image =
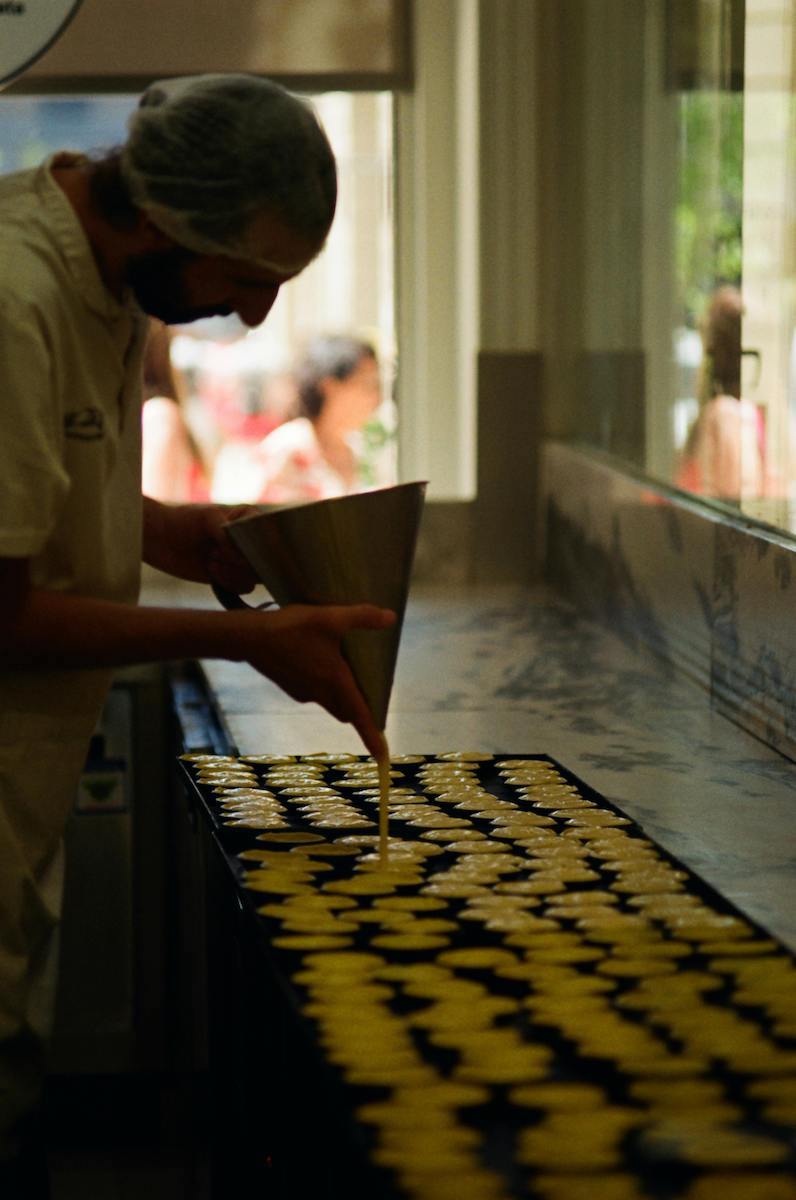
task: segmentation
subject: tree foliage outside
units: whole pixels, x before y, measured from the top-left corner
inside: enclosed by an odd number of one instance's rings
[[[680,164],[678,201],[676,211],[676,263],[678,292],[685,326],[695,329],[711,295],[722,284],[741,285],[742,257],[743,165],[743,94],[738,92],[695,91],[682,94],[680,101]]]

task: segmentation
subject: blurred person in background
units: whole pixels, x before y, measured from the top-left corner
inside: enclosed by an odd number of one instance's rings
[[[376,351],[368,341],[345,335],[325,335],[312,338],[295,370],[296,414],[242,455],[239,448],[218,454],[214,470],[212,492],[214,500],[230,503],[249,502],[277,504],[333,498],[361,490],[367,485],[361,474],[361,451],[357,443],[364,426],[372,419],[381,402],[381,379]]]
[[[159,501],[175,503],[203,502],[209,498],[209,488],[199,450],[184,416],[182,387],[170,357],[171,335],[166,324],[152,319],[144,352],[143,369],[144,403],[142,413],[142,494]]]
[[[261,470],[255,451],[265,437],[296,413],[296,389],[292,373],[288,371],[252,373],[247,377],[216,381],[208,371],[199,381],[197,409],[211,431],[205,442],[205,459],[210,462],[209,476],[212,480],[212,495],[248,497],[257,495],[261,484]]]
[[[741,396],[742,326],[743,304],[740,292],[733,286],[723,286],[713,293],[702,322],[703,352],[699,384],[700,411],[689,433],[676,476],[677,485],[697,494],[736,503],[743,497],[761,497],[770,493],[766,467],[764,414],[760,406]]]

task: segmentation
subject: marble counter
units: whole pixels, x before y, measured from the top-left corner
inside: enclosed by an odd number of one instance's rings
[[[547,590],[507,588],[446,593],[430,589],[414,590],[407,612],[387,731],[393,753],[478,749],[498,753],[549,754],[634,818],[646,832],[789,946],[796,950],[796,766],[710,709],[707,693],[642,649],[634,650]],[[215,661],[202,664],[227,726],[241,753],[361,750],[353,733],[314,706],[299,706],[246,666]],[[180,588],[171,592],[152,578],[145,591],[144,602],[214,603],[204,589]]]

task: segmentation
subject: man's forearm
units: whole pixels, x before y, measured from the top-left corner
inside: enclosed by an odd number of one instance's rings
[[[245,656],[240,618],[254,615],[189,609],[141,607],[34,589],[29,592],[26,602],[14,622],[0,633],[0,659],[5,666],[33,668],[46,666],[79,667],[121,666],[133,663],[193,657],[221,657],[240,660]]]
[[[181,569],[179,546],[169,526],[174,522],[176,506],[169,506],[144,495],[143,499],[142,560],[148,564],[167,573],[197,581],[206,582],[206,573],[198,574],[194,571]]]
[[[395,614],[370,605],[320,606],[295,605],[263,613],[250,608],[233,612],[133,606],[20,586],[28,570],[26,561],[0,559],[0,584],[4,576],[8,586],[0,589],[0,651],[0,667],[35,670],[47,667],[116,667],[134,663],[186,658],[219,658],[247,662],[298,701],[316,701],[339,720],[353,724],[372,754],[380,753],[381,737],[341,649],[345,637],[357,629],[384,630],[394,623]]]
[[[213,581],[230,591],[247,592],[258,582],[253,572],[228,537],[225,527],[229,521],[256,511],[249,506],[233,506],[206,504],[168,505],[143,497],[143,536],[142,555],[145,562],[178,578],[207,583]]]

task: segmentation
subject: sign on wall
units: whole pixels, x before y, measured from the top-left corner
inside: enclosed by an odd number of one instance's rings
[[[69,23],[83,0],[0,0],[0,86],[19,76],[53,44]]]
[[[24,83],[34,90],[120,90],[137,91],[154,79],[206,72],[240,71],[259,73],[285,79],[299,77],[327,82],[361,77],[386,88],[407,81],[409,74],[409,0],[183,0],[83,0],[80,11],[64,37],[34,66]],[[52,0],[37,0],[46,7]],[[0,12],[8,1],[0,0]]]

